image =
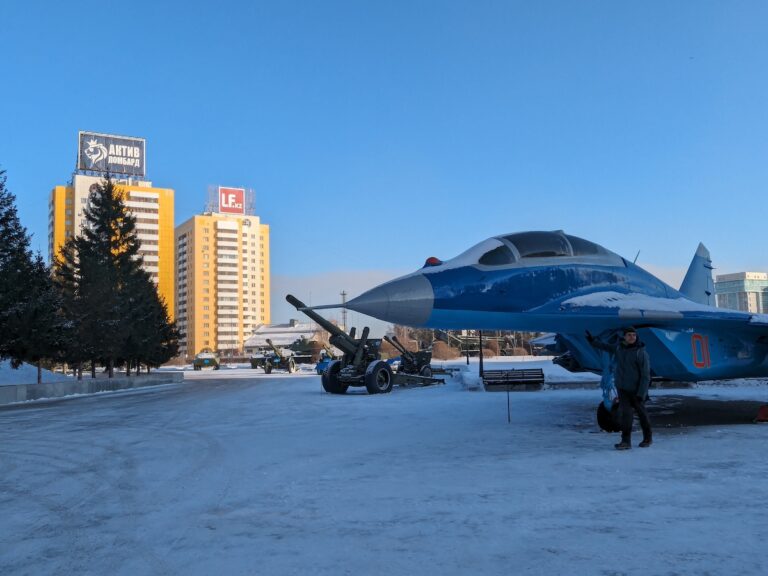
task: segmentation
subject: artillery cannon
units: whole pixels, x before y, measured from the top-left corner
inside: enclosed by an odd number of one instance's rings
[[[265,339],[272,351],[260,357],[251,357],[251,368],[263,368],[266,374],[270,374],[274,368],[286,370],[289,373],[294,373],[296,370],[296,357],[292,354],[284,354],[280,349],[276,347],[270,339]]]
[[[322,385],[325,391],[334,394],[345,394],[350,386],[365,386],[369,394],[386,393],[391,391],[394,384],[404,384],[415,383],[426,384],[438,382],[442,380],[407,374],[394,374],[389,364],[381,359],[380,354],[381,339],[369,338],[369,328],[364,326],[360,338],[355,338],[356,329],[352,328],[348,334],[321,316],[292,295],[287,295],[286,300],[298,310],[304,313],[330,334],[329,343],[343,353],[341,359],[331,361],[321,375]]]
[[[432,354],[431,350],[424,350],[416,352],[412,352],[406,349],[396,336],[389,337],[385,335],[384,339],[400,353],[401,362],[397,372],[400,373],[423,376],[429,378],[433,375],[431,365]]]
[[[298,310],[305,314],[330,334],[329,343],[343,353],[342,359],[330,361],[322,376],[322,385],[327,392],[335,394],[345,394],[349,386],[365,386],[369,393],[386,393],[391,391],[393,384],[393,375],[390,366],[380,359],[379,349],[381,344],[381,339],[368,339],[369,328],[365,326],[359,339],[355,339],[355,328],[348,334],[309,308],[303,303],[291,295],[287,295],[286,300]]]
[[[337,359],[332,350],[329,346],[324,345],[319,355],[319,359],[315,366],[315,370],[318,375],[322,375],[325,370],[330,362]]]

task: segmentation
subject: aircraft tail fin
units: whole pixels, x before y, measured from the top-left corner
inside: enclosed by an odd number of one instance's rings
[[[708,249],[700,242],[679,291],[689,299],[695,302],[708,305],[715,306],[714,287],[712,272],[713,268]]]

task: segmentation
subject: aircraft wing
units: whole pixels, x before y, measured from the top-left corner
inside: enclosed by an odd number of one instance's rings
[[[550,309],[549,314],[560,314],[558,336],[574,359],[576,367],[596,371],[601,369],[600,359],[584,337],[585,330],[604,338],[611,332],[630,325],[638,329],[652,359],[652,369],[656,375],[675,380],[691,380],[746,377],[765,374],[764,362],[768,348],[768,315],[721,309],[690,301],[686,298],[661,298],[640,294],[609,292],[596,292],[567,298],[560,302],[557,311]]]
[[[638,293],[621,293],[613,291],[601,291],[567,298],[559,302],[557,306],[559,313],[570,317],[574,325],[595,323],[607,327],[617,327],[628,325],[678,328],[683,327],[711,327],[718,326],[724,328],[729,326],[758,331],[768,331],[768,314],[753,314],[731,310],[721,309],[691,301],[685,298],[661,298]]]

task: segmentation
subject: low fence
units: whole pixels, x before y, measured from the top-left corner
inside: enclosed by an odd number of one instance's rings
[[[127,377],[123,376],[111,378],[95,378],[85,377],[81,380],[74,379],[66,381],[51,382],[38,384],[21,384],[0,386],[0,405],[33,400],[59,398],[68,396],[146,387],[164,384],[183,382],[183,372],[156,372],[151,374]]]

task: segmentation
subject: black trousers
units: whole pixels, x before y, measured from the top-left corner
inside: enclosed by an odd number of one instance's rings
[[[630,442],[634,413],[637,413],[638,418],[643,434],[644,440],[652,440],[652,434],[651,425],[645,407],[645,400],[637,398],[633,393],[624,390],[618,389],[619,403],[619,416],[622,442]]]

